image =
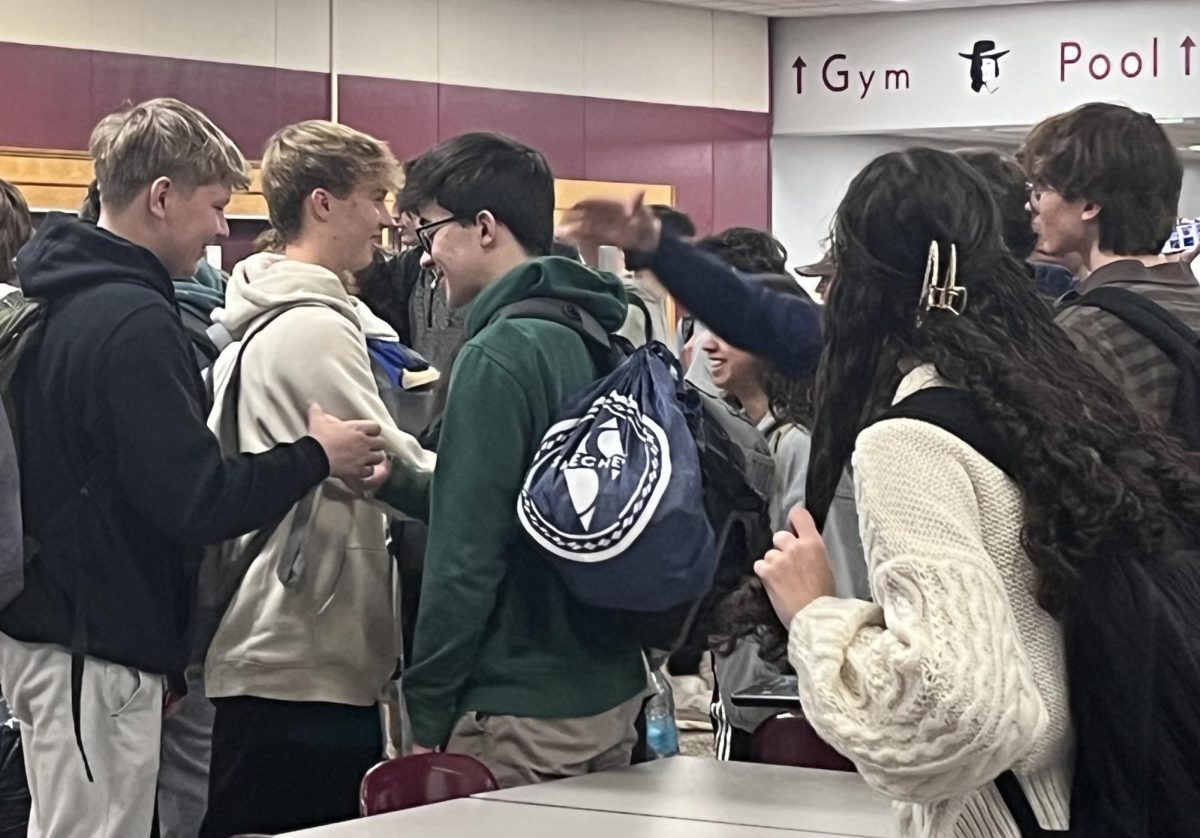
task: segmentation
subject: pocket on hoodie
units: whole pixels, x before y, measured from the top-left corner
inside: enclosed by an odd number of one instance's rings
[[[305,572],[307,580],[303,587],[304,595],[308,600],[314,614],[320,614],[325,610],[338,592],[347,563],[355,560],[355,553],[360,552],[353,549],[346,549],[322,555],[312,555],[308,557]]]

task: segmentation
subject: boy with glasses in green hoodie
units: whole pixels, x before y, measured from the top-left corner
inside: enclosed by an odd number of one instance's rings
[[[547,162],[537,151],[495,134],[475,133],[451,139],[411,163],[399,207],[416,213],[424,263],[444,282],[451,307],[473,304],[467,320],[467,341],[454,363],[440,440],[438,462],[428,497],[413,492],[387,501],[409,512],[427,507],[430,530],[412,664],[402,683],[417,750],[443,749],[472,755],[490,767],[502,786],[513,786],[628,765],[636,739],[635,726],[647,680],[639,644],[572,600],[558,576],[525,539],[516,514],[518,495],[533,455],[561,405],[601,374],[579,334],[562,325],[539,319],[507,319],[498,315],[505,306],[530,298],[557,298],[588,312],[610,333],[619,330],[627,315],[627,301],[619,280],[566,259],[551,256],[555,183]]]

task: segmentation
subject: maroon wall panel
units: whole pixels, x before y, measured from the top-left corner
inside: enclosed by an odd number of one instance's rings
[[[770,114],[719,110],[714,112],[713,151],[713,230],[717,231],[734,226],[744,226],[762,229],[770,229],[769,191],[770,173],[769,139],[771,125]]]
[[[339,118],[344,123],[387,141],[397,158],[403,160],[417,156],[438,142],[438,107],[439,85],[431,83],[394,80],[357,76],[339,76]]]
[[[671,184],[675,187],[677,205],[692,217],[702,235],[711,231],[713,218],[713,166],[712,113],[710,109],[589,98],[587,102],[586,179]]]
[[[173,96],[201,108],[232,137],[249,157],[258,158],[268,136],[284,124],[329,114],[329,101],[326,74],[169,58],[0,43],[0,145],[73,150],[86,149],[92,127],[106,114],[119,109],[125,101],[136,102],[160,96]]]
[[[93,56],[92,99],[97,117],[120,107],[123,99],[134,103],[161,96],[169,96],[183,100],[203,111],[234,140],[247,156],[254,159],[260,158],[267,139],[280,127],[301,120],[325,117],[329,115],[328,75],[243,65],[97,52]]]
[[[18,147],[75,150],[86,149],[90,134],[97,121],[91,105],[91,73],[93,52],[1,43],[0,48],[0,144]]]
[[[441,140],[472,131],[487,130],[506,134],[541,151],[550,163],[556,176],[569,179],[583,179],[585,169],[585,113],[583,97],[445,85],[440,85],[439,119],[438,132]]]
[[[492,130],[508,134],[545,152],[556,174],[563,178],[672,184],[679,206],[693,217],[702,234],[733,225],[765,227],[769,224],[769,154],[770,118],[768,114],[445,85],[342,75],[339,80],[339,115],[343,122],[387,140],[398,158],[409,159],[448,137],[470,130]],[[95,122],[124,102],[169,94],[204,109],[253,159],[259,157],[268,135],[287,123],[329,114],[328,74],[199,61],[0,43],[0,146],[84,150]]]

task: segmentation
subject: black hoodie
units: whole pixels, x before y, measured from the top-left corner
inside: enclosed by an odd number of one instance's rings
[[[35,354],[23,360],[14,385],[25,520],[42,548],[27,566],[24,591],[0,613],[0,631],[20,640],[72,647],[75,609],[81,605],[86,618],[85,654],[153,673],[180,675],[188,661],[195,574],[202,547],[273,523],[329,473],[328,459],[312,437],[257,455],[223,459],[216,438],[205,425],[202,382],[176,306],[171,278],[153,253],[111,233],[62,215],[50,215],[17,259],[23,291],[47,306],[42,344]]]

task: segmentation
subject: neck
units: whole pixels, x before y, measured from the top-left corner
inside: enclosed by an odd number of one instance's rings
[[[745,393],[730,391],[730,393],[738,400],[747,416],[753,423],[758,424],[768,415],[770,409],[769,400],[765,392],[758,388]]]
[[[1084,255],[1083,264],[1085,269],[1090,273],[1115,262],[1130,260],[1137,261],[1147,267],[1151,267],[1166,264],[1169,260],[1162,254],[1126,256],[1100,250],[1099,245],[1093,244],[1091,252]]]
[[[150,225],[130,211],[118,213],[112,213],[102,208],[101,212],[96,222],[96,226],[148,250],[158,258],[159,262],[167,266]]]
[[[524,263],[530,260],[530,256],[514,241],[500,246],[492,253],[489,262],[489,272],[494,280],[503,277]]]
[[[322,267],[334,274],[345,285],[345,277],[350,273],[340,261],[327,252],[316,242],[302,238],[289,243],[284,248],[284,256],[290,260]]]

